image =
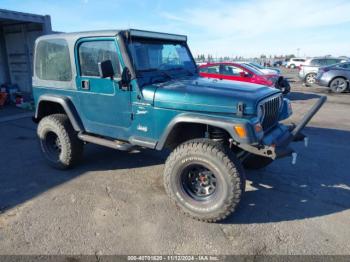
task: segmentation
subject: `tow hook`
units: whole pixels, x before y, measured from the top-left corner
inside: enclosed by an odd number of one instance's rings
[[[308,147],[309,143],[309,139],[310,138],[306,137],[304,139],[304,146],[307,147]]]
[[[292,154],[292,165],[295,165],[297,160],[297,154],[298,153],[294,152]]]

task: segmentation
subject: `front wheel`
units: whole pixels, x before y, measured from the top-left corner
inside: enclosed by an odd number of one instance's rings
[[[240,200],[244,190],[245,178],[244,171],[238,159],[232,156],[228,156],[223,148],[213,143],[209,140],[192,140],[184,143],[177,147],[170,155],[166,161],[164,175],[164,182],[165,188],[169,196],[184,213],[195,219],[207,222],[214,222],[222,220],[234,211]]]
[[[330,85],[330,89],[334,92],[337,93],[341,93],[345,91],[348,87],[348,83],[345,78],[340,78],[338,77],[331,81]]]

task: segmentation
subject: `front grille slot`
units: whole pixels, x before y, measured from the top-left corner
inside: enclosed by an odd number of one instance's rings
[[[262,102],[261,105],[263,107],[264,113],[264,117],[262,121],[262,126],[264,131],[265,131],[273,127],[277,124],[279,116],[280,107],[281,103],[281,97],[279,96],[275,96]]]

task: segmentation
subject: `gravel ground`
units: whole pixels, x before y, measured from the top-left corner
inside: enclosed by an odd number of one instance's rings
[[[51,169],[42,159],[37,144],[34,125],[29,118],[0,122],[0,254],[349,254],[350,246],[350,160],[350,94],[329,94],[322,88],[302,86],[295,77],[296,71],[284,71],[292,85],[292,93],[287,96],[293,101],[294,115],[291,121],[298,121],[320,95],[327,95],[328,101],[304,132],[311,138],[308,149],[301,143],[294,145],[299,154],[297,164],[292,167],[290,158],[282,159],[257,172],[247,172],[247,191],[237,212],[221,223],[209,224],[195,221],[181,214],[170,201],[164,191],[162,177],[165,154],[147,150],[137,153],[124,153],[92,145],[86,147],[84,162],[77,168],[64,172]]]

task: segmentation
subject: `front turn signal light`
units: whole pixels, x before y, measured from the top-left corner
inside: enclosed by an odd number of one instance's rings
[[[246,129],[242,126],[234,126],[235,131],[238,135],[239,137],[243,138],[247,136]]]

